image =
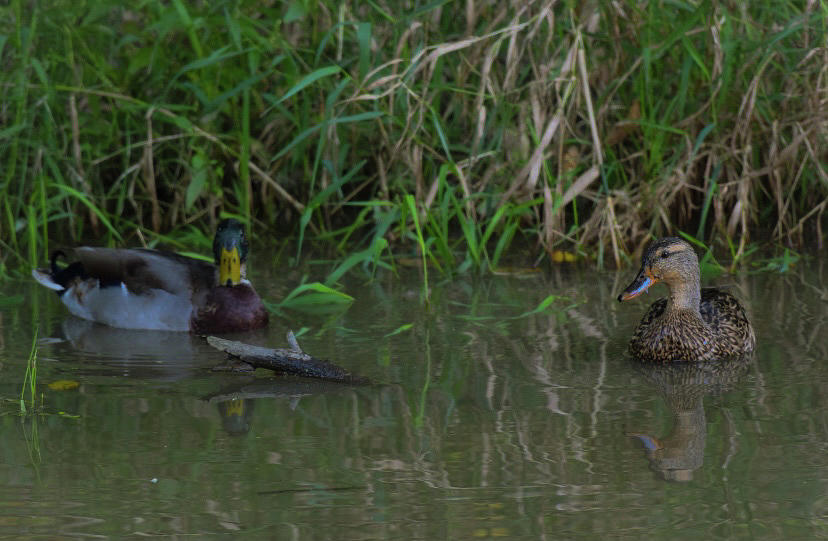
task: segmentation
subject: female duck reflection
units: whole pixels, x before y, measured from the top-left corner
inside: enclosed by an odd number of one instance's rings
[[[644,444],[651,468],[669,481],[690,481],[693,477],[693,472],[703,466],[707,431],[703,397],[708,394],[720,394],[734,387],[749,368],[753,356],[746,355],[736,359],[690,363],[673,363],[662,365],[635,363],[635,367],[654,385],[665,400],[673,417],[673,430],[666,438],[658,439],[644,433],[634,432],[627,434],[637,438]]]

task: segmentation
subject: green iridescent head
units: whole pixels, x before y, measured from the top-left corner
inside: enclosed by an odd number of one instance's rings
[[[215,263],[219,268],[219,284],[229,286],[238,285],[244,277],[244,265],[247,259],[249,247],[244,231],[243,225],[238,221],[232,218],[223,220],[218,224],[213,244],[213,252]]]

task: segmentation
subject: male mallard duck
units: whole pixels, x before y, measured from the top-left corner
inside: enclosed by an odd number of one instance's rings
[[[214,333],[244,331],[267,325],[268,315],[261,300],[245,276],[248,245],[242,225],[237,220],[225,219],[217,227],[213,245],[214,264],[168,252],[145,249],[121,249],[82,247],[73,249],[76,260],[64,268],[58,267],[57,260],[64,252],[53,252],[50,269],[34,269],[31,274],[41,284],[56,291],[71,313],[82,318],[121,328]]]
[[[694,250],[687,242],[675,237],[669,237],[653,242],[643,255],[641,268],[635,279],[618,297],[618,301],[626,301],[636,297],[658,282],[664,282],[669,290],[669,297],[660,299],[653,303],[641,321],[630,343],[630,353],[637,358],[652,361],[666,361],[679,360],[688,361],[721,359],[752,352],[755,346],[755,336],[744,309],[736,298],[726,292],[713,288],[700,289],[700,276],[698,259]]]

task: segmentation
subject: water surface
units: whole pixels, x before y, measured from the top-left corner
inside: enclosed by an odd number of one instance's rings
[[[429,308],[421,300],[421,277],[416,271],[348,279],[343,288],[357,300],[345,313],[274,316],[268,329],[236,338],[273,347],[285,347],[285,331],[307,329],[298,339],[305,350],[373,379],[374,385],[355,387],[270,375],[241,376],[211,371],[224,358],[198,338],[179,333],[133,332],[105,328],[70,317],[53,293],[30,283],[5,283],[3,294],[23,296],[23,302],[0,307],[0,397],[5,398],[0,419],[0,536],[23,538],[125,537],[145,535],[319,540],[508,538],[513,539],[810,539],[828,536],[828,382],[825,268],[820,261],[788,273],[728,276],[716,280],[746,302],[758,336],[758,355],[742,363],[696,371],[693,367],[655,370],[627,360],[626,343],[643,312],[663,291],[620,306],[614,299],[634,272],[602,273],[567,266],[530,274],[433,281]],[[17,401],[35,328],[40,336],[37,379],[41,413],[21,418]],[[301,274],[261,271],[252,277],[262,295],[275,301],[297,284]],[[62,380],[78,382],[76,389],[54,391],[47,384]],[[530,314],[549,294],[559,297],[544,309]]]

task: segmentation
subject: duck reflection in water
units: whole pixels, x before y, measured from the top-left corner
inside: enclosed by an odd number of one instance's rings
[[[111,374],[114,369],[120,376],[161,381],[175,381],[189,378],[199,374],[212,363],[215,364],[216,353],[203,339],[193,335],[174,332],[124,329],[107,326],[69,315],[61,324],[61,338],[50,339],[55,344],[64,344],[57,355],[60,359],[79,363],[80,374]]]
[[[673,429],[667,437],[659,439],[645,433],[632,432],[627,435],[637,438],[643,443],[652,469],[660,474],[665,480],[684,482],[693,480],[694,471],[703,466],[707,429],[703,399],[708,394],[717,395],[732,389],[749,369],[753,358],[751,354],[723,361],[709,361],[693,363],[678,362],[659,365],[634,362],[635,367],[662,395],[673,417]]]
[[[190,334],[174,332],[122,329],[104,325],[69,315],[61,324],[61,337],[51,338],[47,341],[59,350],[52,354],[63,361],[75,364],[73,375],[110,375],[115,371],[119,377],[158,381],[185,381],[215,372],[215,380],[226,383],[221,389],[200,399],[216,405],[223,429],[229,434],[237,436],[247,434],[253,425],[257,401],[265,399],[287,400],[291,411],[296,410],[303,397],[316,395],[354,392],[354,386],[344,383],[291,376],[257,377],[241,369],[233,369],[234,375],[227,375],[228,367],[222,354],[200,337]],[[245,333],[245,340],[254,343],[264,343],[269,339],[264,329]]]
[[[217,403],[218,410],[221,420],[223,429],[230,435],[238,436],[246,434],[249,432],[255,406],[255,400],[246,398],[232,398]]]

